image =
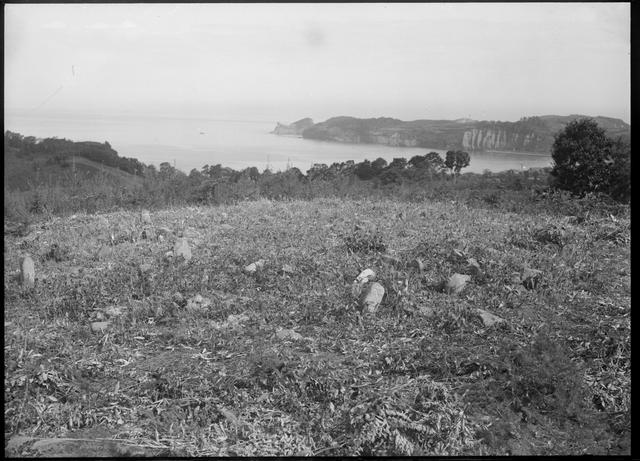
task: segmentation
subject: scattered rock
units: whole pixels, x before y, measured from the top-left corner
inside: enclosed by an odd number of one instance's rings
[[[261,259],[244,267],[244,272],[249,274],[254,273],[263,268],[265,264],[265,260]]]
[[[109,317],[117,317],[123,314],[125,308],[124,307],[116,306],[110,306],[105,309],[105,314]]]
[[[293,330],[289,329],[278,329],[276,332],[276,337],[281,340],[292,340],[294,341],[303,339],[303,336]]]
[[[465,287],[467,283],[471,278],[469,275],[460,274],[455,272],[449,279],[446,285],[446,291],[448,294],[452,294],[456,295],[460,293]]]
[[[375,280],[376,274],[373,270],[369,269],[365,269],[357,276],[352,285],[352,294],[355,298],[359,298],[363,291],[364,286],[371,281]]]
[[[402,265],[402,263],[401,259],[391,255],[387,254],[383,254],[382,256],[381,254],[381,259],[386,263],[396,267],[398,267]]]
[[[526,267],[525,268],[523,274],[521,278],[522,282],[522,285],[526,288],[530,290],[535,289],[539,284],[542,278],[542,271]]]
[[[35,268],[33,259],[28,255],[24,256],[20,263],[20,279],[21,285],[25,288],[30,289],[35,286]]]
[[[384,287],[380,284],[376,282],[373,282],[368,285],[364,291],[364,295],[361,301],[361,307],[368,312],[372,313],[376,312],[384,296],[385,292]]]
[[[482,309],[477,308],[476,312],[481,319],[482,319],[483,323],[486,327],[490,327],[494,325],[499,324],[506,322],[505,320],[498,316]]]
[[[148,210],[142,210],[141,213],[141,219],[143,223],[150,224],[152,223],[150,213]]]
[[[186,238],[178,238],[174,246],[174,256],[178,257],[182,256],[186,262],[192,258],[191,249],[190,249]]]
[[[110,323],[109,321],[100,321],[98,322],[92,322],[91,325],[91,330],[94,332],[103,332],[109,327]]]

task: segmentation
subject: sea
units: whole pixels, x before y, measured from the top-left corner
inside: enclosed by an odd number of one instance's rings
[[[276,127],[276,121],[262,120],[232,120],[197,118],[175,118],[159,116],[45,116],[38,114],[9,114],[5,112],[5,130],[39,138],[55,137],[78,141],[108,142],[122,157],[133,157],[146,164],[159,165],[165,161],[188,174],[193,169],[200,170],[203,166],[220,164],[237,170],[255,166],[261,171],[267,168],[274,172],[297,166],[304,173],[315,163],[331,164],[335,162],[373,160],[381,157],[390,162],[397,157],[409,158],[432,151],[442,154],[443,158],[446,151],[440,149],[399,147],[369,144],[348,144],[304,139],[296,136],[281,136],[270,133]],[[493,172],[551,166],[551,156],[537,153],[472,152],[470,165],[462,171],[480,173],[486,170]]]

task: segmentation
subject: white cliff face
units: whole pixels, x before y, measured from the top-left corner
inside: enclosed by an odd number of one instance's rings
[[[539,137],[533,133],[528,133],[522,139],[519,133],[514,133],[510,134],[504,129],[480,129],[474,128],[464,132],[462,139],[462,145],[463,149],[472,150],[517,150],[531,148],[535,148],[535,144],[540,141]]]

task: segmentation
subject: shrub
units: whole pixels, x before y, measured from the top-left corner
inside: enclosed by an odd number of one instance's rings
[[[567,190],[581,196],[589,192],[603,192],[620,201],[628,201],[630,194],[630,147],[620,139],[616,141],[606,136],[604,129],[600,128],[594,120],[588,118],[573,121],[567,125],[565,129],[557,134],[552,149],[552,156],[555,164],[551,173],[554,179],[554,186],[559,189]]]

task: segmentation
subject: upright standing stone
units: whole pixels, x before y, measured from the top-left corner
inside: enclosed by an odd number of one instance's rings
[[[32,258],[27,254],[21,261],[21,275],[20,279],[22,286],[29,289],[34,287],[35,283],[35,271],[34,262]]]
[[[152,221],[151,220],[150,212],[147,210],[142,210],[141,214],[141,218],[144,224],[151,224]]]
[[[186,238],[178,238],[174,246],[174,257],[184,256],[185,261],[189,261],[191,259],[192,255]]]

